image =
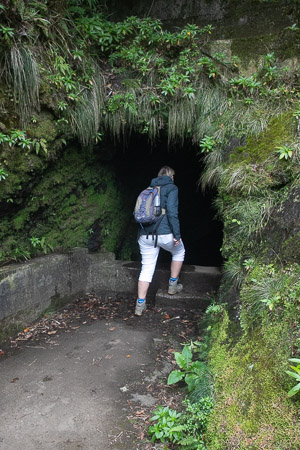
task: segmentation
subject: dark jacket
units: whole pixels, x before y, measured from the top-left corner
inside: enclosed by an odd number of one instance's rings
[[[161,207],[166,210],[166,215],[164,215],[158,226],[157,230],[157,234],[161,235],[173,233],[174,237],[178,240],[181,239],[179,222],[178,215],[178,188],[174,184],[172,179],[168,176],[159,176],[159,177],[152,179],[150,186],[161,186]],[[149,234],[155,230],[156,224],[152,224],[142,227],[139,233],[144,235]]]

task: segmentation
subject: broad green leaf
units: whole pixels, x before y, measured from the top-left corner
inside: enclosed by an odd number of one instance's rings
[[[180,368],[185,369],[187,369],[187,363],[185,358],[183,354],[178,352],[174,352],[174,356],[176,361]]]
[[[184,348],[182,352],[183,357],[184,356],[186,362],[186,366],[187,368],[190,364],[192,360],[192,352],[190,348],[188,347],[190,346],[184,346]]]
[[[188,387],[188,391],[190,392],[194,389],[195,385],[195,381],[200,378],[195,374],[187,374],[185,377],[185,382],[186,382]]]
[[[299,383],[291,389],[288,393],[288,395],[287,393],[288,397],[290,397],[294,395],[300,391],[300,383]]]
[[[176,426],[170,429],[170,432],[176,432],[181,431],[185,429],[185,426],[181,425],[177,425],[179,426]]]
[[[286,371],[287,374],[293,377],[298,380],[300,380],[300,375],[296,373],[290,371]]]
[[[184,373],[178,370],[175,370],[170,373],[168,378],[167,383],[169,385],[176,383],[184,378]]]
[[[300,359],[298,358],[290,358],[289,361],[296,363],[298,363],[300,366]]]
[[[190,370],[194,372],[202,373],[207,367],[204,363],[198,360],[193,362],[190,367]]]

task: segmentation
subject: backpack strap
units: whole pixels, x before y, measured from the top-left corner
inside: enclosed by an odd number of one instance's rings
[[[158,228],[163,218],[166,213],[166,211],[163,207],[162,209],[161,216],[157,222],[156,221],[155,226],[151,234],[152,234],[152,238],[154,241],[154,234],[155,236],[155,240],[154,245],[155,249],[157,247],[158,237]]]

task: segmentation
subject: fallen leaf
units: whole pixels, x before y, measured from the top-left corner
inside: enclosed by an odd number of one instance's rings
[[[143,440],[144,438],[144,432],[142,431],[140,431],[140,440]]]
[[[168,353],[173,353],[174,352],[174,348],[173,350],[172,348],[168,350]]]
[[[49,330],[48,335],[53,335],[57,333],[57,331],[55,330],[51,331],[50,332]]]
[[[24,331],[26,334],[29,330],[29,328],[25,328]]]
[[[18,380],[20,379],[17,377],[15,379],[14,377],[11,381],[11,383],[14,383]]]

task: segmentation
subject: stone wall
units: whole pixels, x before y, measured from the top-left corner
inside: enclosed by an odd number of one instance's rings
[[[86,249],[77,248],[65,254],[53,254],[34,259],[24,263],[13,265],[0,269],[0,320],[18,317],[19,320],[33,320],[43,311],[54,303],[70,300],[87,292],[104,295],[117,291],[126,293],[135,292],[137,276],[132,270],[124,268],[125,261],[116,261],[113,253],[99,253],[89,254]]]
[[[115,21],[122,20],[129,16],[148,17],[161,19],[165,27],[170,28],[180,27],[188,23],[193,23],[203,26],[211,24],[215,27],[214,36],[220,38],[229,38],[247,36],[255,36],[258,34],[265,34],[277,32],[285,27],[294,23],[295,19],[295,15],[296,5],[287,0],[269,1],[253,0],[255,1],[241,0],[175,0],[171,2],[168,0],[141,0],[137,1],[127,0],[107,0],[105,2],[110,18]]]
[[[89,253],[85,248],[76,248],[66,254],[53,254],[33,259],[22,264],[11,265],[0,269],[0,327],[9,324],[14,321],[22,322],[35,320],[39,315],[49,307],[78,297],[87,293],[91,293],[101,296],[109,296],[119,293],[132,296],[134,304],[137,288],[137,283],[140,266],[140,262],[133,262],[116,260],[114,253]],[[218,288],[220,280],[220,272],[218,268],[187,265],[182,270],[181,279],[189,291],[196,292],[204,297],[210,292]],[[148,297],[153,298],[158,288],[167,286],[169,275],[169,264],[158,266],[150,288]]]

